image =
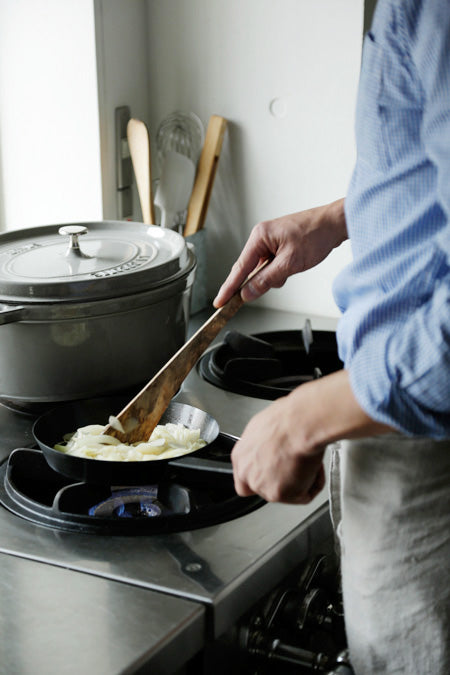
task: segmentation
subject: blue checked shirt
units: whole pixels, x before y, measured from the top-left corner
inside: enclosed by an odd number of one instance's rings
[[[356,116],[357,159],[345,204],[346,219],[353,252],[353,262],[335,279],[334,296],[343,314],[338,327],[338,340],[341,357],[349,371],[352,388],[359,403],[372,418],[391,425],[406,434],[442,438],[450,436],[450,0],[379,0],[371,30],[365,38]]]

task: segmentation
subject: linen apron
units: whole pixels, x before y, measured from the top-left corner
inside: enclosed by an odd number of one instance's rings
[[[336,530],[340,550],[345,621],[351,661],[356,675],[393,674],[416,675],[448,675],[450,671],[450,440],[440,441],[407,438],[399,434],[391,434],[372,438],[344,441],[332,448],[330,491],[331,516]]]

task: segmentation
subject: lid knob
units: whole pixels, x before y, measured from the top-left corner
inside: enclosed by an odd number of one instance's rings
[[[92,258],[83,252],[80,247],[78,237],[88,233],[88,230],[86,226],[71,225],[59,227],[58,233],[61,235],[70,237],[69,246],[65,254],[66,256],[75,255],[82,258]]]

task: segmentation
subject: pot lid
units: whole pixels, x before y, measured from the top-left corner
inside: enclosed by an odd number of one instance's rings
[[[181,235],[169,229],[126,221],[102,221],[96,222],[45,226],[8,232],[0,235],[0,298],[17,302],[32,301],[91,300],[114,297],[151,289],[190,272],[196,263]]]

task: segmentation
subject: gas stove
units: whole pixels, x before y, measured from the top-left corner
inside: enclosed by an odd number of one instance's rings
[[[230,455],[237,438],[221,433],[215,441],[192,456],[171,461],[164,479],[154,484],[112,486],[90,482],[76,482],[49,466],[42,451],[36,448],[16,448],[0,467],[0,503],[19,517],[50,528],[85,534],[116,535],[145,535],[192,530],[238,518],[262,506],[265,502],[257,496],[244,499],[237,496],[234,489]]]
[[[265,408],[273,397],[256,393],[252,373],[261,371],[260,362],[244,367],[243,378],[239,363],[224,368],[224,352],[236,351],[236,343],[252,335],[260,344],[244,344],[249,360],[270,359],[266,378],[256,377],[262,387],[292,386],[284,370],[285,343],[276,342],[282,331],[300,339],[292,351],[308,361],[307,380],[340,366],[335,353],[334,320],[303,316],[245,305],[230,322],[227,342],[221,334],[186,380],[174,399],[207,411],[218,421],[222,433],[206,454],[174,461],[173,482],[164,486],[145,486],[147,502],[169,511],[169,520],[118,518],[112,510],[106,513],[107,529],[92,528],[84,504],[104,505],[112,496],[90,486],[72,483],[49,469],[36,447],[31,431],[35,416],[0,407],[0,501],[0,593],[5,610],[0,616],[0,645],[5,673],[65,672],[125,673],[220,672],[216,663],[213,670],[199,670],[198,659],[238,626],[239,620],[251,611],[291,573],[325,548],[329,553],[332,539],[325,490],[307,507],[265,503],[258,497],[240,499],[233,491],[230,451],[251,416]],[[190,329],[193,333],[207,316],[203,313],[192,318]],[[320,342],[326,342],[327,360],[314,353]],[[225,374],[225,388],[217,387],[218,366]],[[203,370],[214,361],[216,369],[210,378]],[[235,391],[235,379],[244,380],[244,390]],[[20,638],[10,640],[12,626]],[[188,669],[197,658],[195,670]],[[253,353],[260,347],[267,353]],[[37,479],[43,473],[43,486]]]

